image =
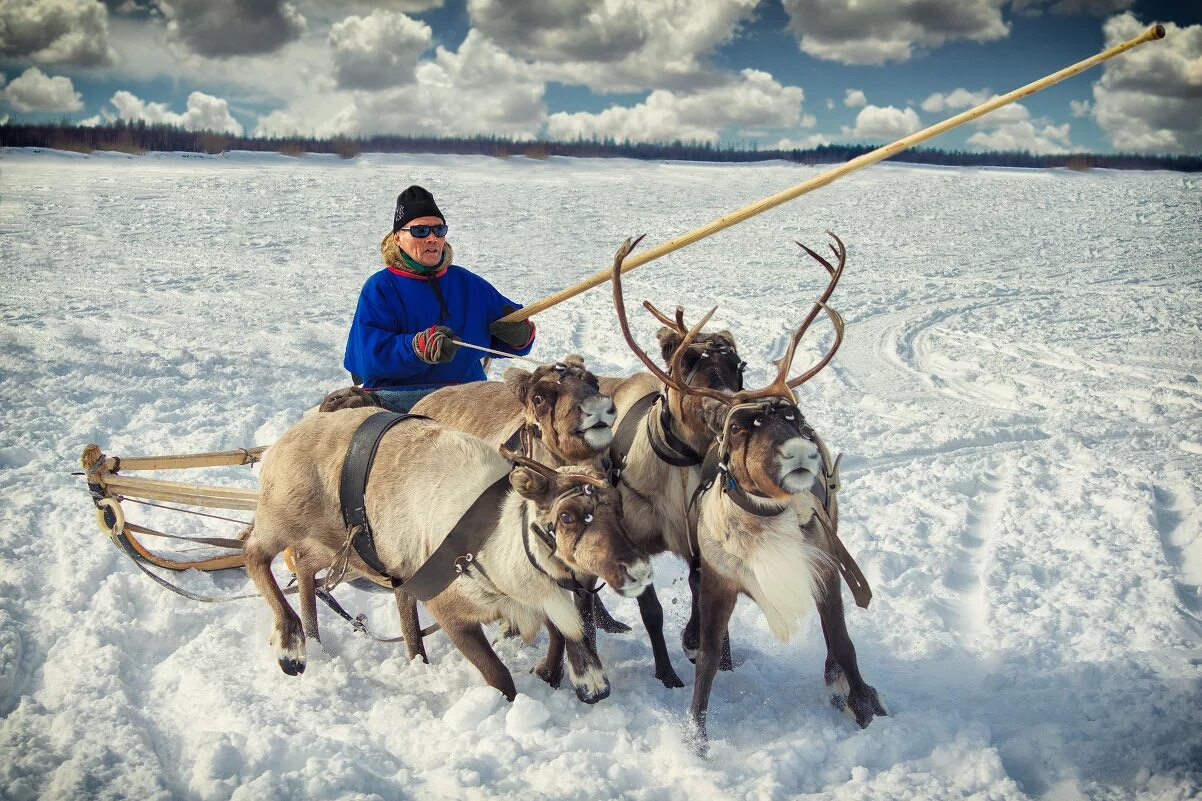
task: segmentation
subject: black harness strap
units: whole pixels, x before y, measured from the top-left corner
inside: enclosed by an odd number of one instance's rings
[[[353,547],[361,559],[374,571],[389,578],[394,588],[400,585],[402,580],[390,574],[379,558],[365,507],[365,495],[370,469],[380,442],[387,431],[397,424],[407,419],[430,419],[417,415],[379,412],[365,419],[355,432],[345,458],[341,474],[339,491],[344,523],[351,534]]]
[[[477,498],[435,550],[410,578],[404,579],[391,574],[379,558],[366,512],[364,498],[371,465],[383,435],[396,424],[407,419],[429,419],[419,415],[379,412],[367,418],[354,435],[345,460],[340,481],[340,497],[344,520],[350,532],[356,553],[369,568],[388,579],[394,588],[398,588],[425,602],[446,589],[473,559],[495,528],[503,501],[510,488],[508,473],[499,478]]]
[[[510,490],[509,474],[507,473],[491,485],[477,498],[435,550],[409,579],[400,584],[400,589],[423,601],[428,601],[446,589],[475,559],[478,553],[495,529],[500,516],[502,503]]]
[[[619,480],[626,464],[626,460],[640,425],[660,394],[656,391],[647,394],[635,402],[615,430],[610,447],[611,460],[615,483]]]
[[[703,462],[704,456],[698,453],[687,443],[672,432],[671,423],[672,418],[665,395],[659,395],[656,401],[660,404],[659,425],[658,431],[652,424],[649,418],[647,423],[649,443],[659,459],[671,465],[679,467],[690,467],[699,465]]]

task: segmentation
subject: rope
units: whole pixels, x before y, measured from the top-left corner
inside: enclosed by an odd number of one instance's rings
[[[488,353],[502,357],[516,359],[530,363],[541,367],[544,363],[537,360],[526,357],[484,347],[465,342],[455,339],[450,339],[451,342],[461,347],[465,347]]]
[[[331,593],[344,579],[349,569],[349,562],[350,552],[353,546],[353,540],[356,528],[348,528],[347,536],[345,540],[328,569],[321,588],[325,593]]]
[[[191,510],[132,498],[125,496],[116,496],[119,501],[129,501],[133,503],[186,513],[209,518],[238,523],[245,525],[251,525],[252,521],[247,521]]]

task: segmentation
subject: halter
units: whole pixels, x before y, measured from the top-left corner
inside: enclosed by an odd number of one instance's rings
[[[740,359],[734,347],[725,341],[718,341],[710,340],[703,343],[694,343],[690,348],[701,347],[702,351],[699,357],[684,378],[685,384],[690,384],[698,371],[707,359],[714,358],[715,361],[724,360],[729,361],[737,375],[737,385],[733,391],[742,391],[744,387],[743,382],[744,372],[748,362]]]
[[[738,506],[746,512],[761,517],[774,517],[789,509],[789,504],[764,508],[763,502],[769,500],[764,496],[747,492],[738,483],[730,469],[729,436],[733,419],[738,412],[753,410],[758,412],[752,423],[753,427],[763,426],[765,417],[778,415],[802,437],[817,444],[817,436],[795,404],[782,398],[770,398],[732,406],[725,419],[722,434],[707,454],[701,473],[701,480],[690,502],[690,513],[693,506],[702,495],[716,485]],[[760,504],[752,502],[751,498],[760,499]]]
[[[545,528],[532,521],[528,523],[527,508],[525,503],[522,503],[522,541],[527,558],[533,567],[561,587],[578,595],[598,593],[606,584],[602,583],[593,589],[587,588],[576,579],[571,569],[556,553],[555,534],[555,521]],[[569,574],[567,578],[556,578],[550,575],[537,561],[530,546],[526,531],[532,531],[550,551],[550,557],[558,562]],[[573,554],[588,526],[592,523],[597,502],[595,490],[592,484],[574,485],[558,496],[552,503],[552,507],[566,499],[580,495],[594,499],[593,510],[585,514],[583,520],[585,524],[571,546]]]

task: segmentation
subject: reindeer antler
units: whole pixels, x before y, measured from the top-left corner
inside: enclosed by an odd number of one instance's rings
[[[716,305],[695,325],[686,331],[683,322],[683,309],[678,306],[675,324],[648,303],[643,303],[657,319],[684,334],[666,373],[639,347],[630,330],[626,315],[621,281],[622,263],[644,236],[640,236],[635,239],[627,239],[615,254],[612,272],[613,293],[615,309],[624,338],[632,351],[655,376],[667,386],[680,392],[714,399],[726,403],[730,403],[729,394],[703,387],[690,387],[683,378],[682,358],[684,353],[704,326],[718,309]]]
[[[553,481],[559,481],[563,479],[569,479],[575,482],[587,483],[600,488],[606,488],[610,486],[607,480],[597,478],[586,474],[572,472],[564,473],[538,461],[515,452],[502,445],[500,449],[501,454],[508,460],[516,464],[527,468]]]
[[[828,260],[800,242],[795,243],[824,267],[830,277],[827,287],[792,336],[785,353],[777,363],[777,375],[771,383],[762,389],[741,393],[740,400],[751,400],[769,397],[781,397],[794,400],[793,389],[812,378],[830,362],[843,341],[845,323],[840,314],[826,304],[842,276],[846,260],[846,248],[838,236],[827,230],[836,244],[829,245],[837,260],[837,265],[832,265]],[[835,330],[835,339],[827,353],[803,373],[791,379],[786,379],[799,343],[820,312],[825,312],[830,319]]]

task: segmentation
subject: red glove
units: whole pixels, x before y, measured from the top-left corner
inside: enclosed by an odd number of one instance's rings
[[[447,363],[453,359],[459,345],[452,341],[455,337],[455,332],[449,327],[442,325],[435,325],[414,335],[412,342],[415,353],[422,361],[431,364]]]

